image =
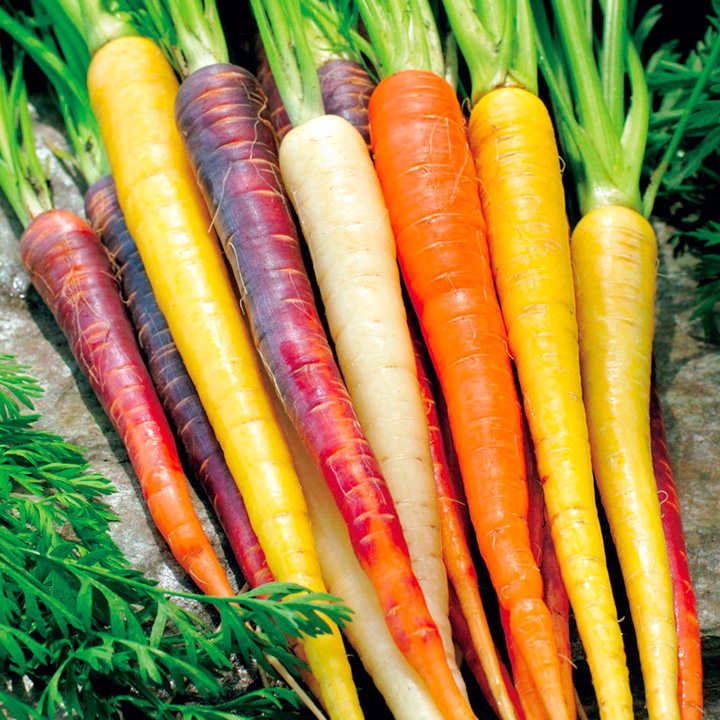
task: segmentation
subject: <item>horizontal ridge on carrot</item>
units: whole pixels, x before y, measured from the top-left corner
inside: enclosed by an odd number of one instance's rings
[[[86,213],[113,263],[127,308],[137,333],[140,345],[147,358],[148,368],[161,400],[184,447],[191,467],[201,483],[216,513],[247,582],[254,587],[274,580],[251,524],[237,486],[225,462],[223,454],[168,329],[167,324],[157,304],[137,249],[130,235],[119,205],[114,184],[110,176],[104,176],[90,187],[86,194]]]

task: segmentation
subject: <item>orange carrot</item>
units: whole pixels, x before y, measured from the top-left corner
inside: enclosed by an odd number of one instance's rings
[[[452,87],[436,73],[412,69],[394,73],[382,80],[371,97],[369,113],[375,162],[396,238],[401,269],[447,401],[451,427],[476,536],[502,607],[508,610],[510,627],[520,652],[529,664],[553,718],[567,718],[561,687],[559,666],[550,613],[543,600],[540,572],[532,555],[527,525],[527,494],[520,411],[508,352],[505,328],[499,309],[489,263],[485,225],[461,108]]]
[[[457,605],[455,609],[462,617],[451,620],[454,635],[456,628],[467,634],[468,642],[462,647],[464,655],[488,701],[499,717],[508,720],[517,717],[503,674],[507,672],[497,654],[487,621],[479,591],[477,574],[472,559],[469,541],[470,530],[466,503],[455,465],[450,464],[441,427],[441,423],[425,358],[425,351],[421,340],[411,324],[419,384],[428,423],[430,447],[439,506],[444,561]]]

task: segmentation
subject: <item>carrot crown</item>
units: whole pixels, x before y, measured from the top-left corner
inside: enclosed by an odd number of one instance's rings
[[[308,120],[325,114],[324,106],[314,56],[308,37],[308,25],[310,21],[303,16],[300,0],[251,0],[251,6],[255,17],[271,70],[292,125],[297,126]]]
[[[357,5],[375,52],[375,63],[379,74],[384,77],[400,71],[413,69],[433,72],[442,77],[445,77],[445,61],[441,42],[434,16],[428,0],[357,0]]]
[[[150,37],[162,48],[168,60],[179,74],[185,77],[204,67],[215,64],[228,62],[228,51],[226,41],[218,13],[215,0],[135,0],[141,4],[133,9],[133,20],[143,33]]]
[[[577,180],[581,213],[585,214],[595,207],[613,204],[623,205],[639,211],[641,207],[639,184],[649,119],[649,98],[641,60],[628,30],[627,0],[601,0],[603,20],[600,42],[596,43],[592,3],[586,4],[570,0],[553,0],[555,28],[551,29],[543,0],[533,0],[540,64],[552,96],[560,136]],[[626,104],[625,89],[626,75],[629,79],[630,97]]]
[[[451,25],[469,69],[472,83],[471,98],[473,104],[492,89],[503,86],[519,86],[537,94],[537,61],[531,10],[528,0],[442,0]]]

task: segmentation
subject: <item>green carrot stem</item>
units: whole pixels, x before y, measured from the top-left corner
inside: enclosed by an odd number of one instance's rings
[[[412,69],[430,71],[444,78],[445,72],[442,48],[436,24],[428,0],[357,0],[357,4],[375,52],[378,73],[384,77],[400,71]]]
[[[83,22],[83,33],[89,50],[92,55],[103,46],[112,40],[121,37],[137,34],[136,29],[129,20],[117,13],[112,13],[106,10],[104,0],[78,0],[82,12]]]
[[[204,67],[215,64],[228,62],[228,50],[216,6],[215,0],[165,0],[174,26],[177,42],[185,61],[182,71],[186,76]]]
[[[579,119],[592,141],[598,154],[606,160],[606,166],[610,168],[614,167],[620,152],[618,135],[614,132],[606,104],[604,100],[602,88],[592,49],[592,42],[588,41],[586,19],[581,12],[576,0],[552,0],[558,22],[562,42],[568,61],[571,78],[577,100]]]
[[[325,114],[321,91],[312,50],[307,37],[304,18],[298,0],[251,0],[251,5],[273,75],[290,120],[295,127],[311,119]]]
[[[626,16],[626,0],[606,0],[605,5],[601,62],[601,73],[604,97],[612,125],[616,133],[620,133],[623,125],[624,105],[625,56],[627,43]]]

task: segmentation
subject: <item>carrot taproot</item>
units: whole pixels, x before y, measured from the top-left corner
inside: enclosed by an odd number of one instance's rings
[[[669,562],[651,456],[649,407],[650,379],[657,249],[652,228],[640,211],[650,212],[656,173],[643,202],[639,189],[650,109],[650,104],[643,65],[628,25],[627,2],[599,3],[600,14],[593,16],[593,3],[582,7],[567,0],[558,0],[553,11],[561,43],[553,36],[543,6],[538,2],[536,15],[541,63],[558,113],[560,134],[569,153],[582,216],[570,239],[578,323],[583,395],[586,409],[593,468],[622,571],[637,641],[650,720],[678,720],[678,653]],[[602,20],[602,40],[599,50],[593,45],[594,23]],[[565,579],[572,603],[574,589]],[[626,88],[630,88],[630,101],[626,104]],[[556,551],[561,552],[554,532]]]
[[[510,720],[517,717],[514,703],[503,675],[504,667],[497,654],[479,592],[478,580],[469,545],[470,529],[466,503],[456,468],[449,463],[441,422],[425,357],[425,349],[413,322],[410,326],[415,354],[418,379],[428,424],[430,449],[438,498],[444,562],[451,582],[451,599],[454,595],[464,620],[450,618],[454,636],[457,641],[456,627],[469,639],[469,648],[467,642],[461,643],[461,649],[480,686],[499,718]]]
[[[316,77],[323,100],[329,96],[340,117],[348,117],[348,123],[339,123],[326,106],[324,119],[298,125],[280,144],[280,169],[296,210],[308,245],[340,367],[361,423],[393,498],[407,543],[413,568],[443,642],[448,664],[459,688],[464,692],[464,682],[456,665],[447,608],[447,579],[442,560],[440,525],[427,429],[395,257],[394,241],[374,169],[365,149],[357,143],[357,135],[367,131],[367,98],[372,85],[360,66],[346,68],[347,59],[327,61],[326,37],[313,42],[314,20],[304,17],[304,30],[318,71]],[[328,203],[323,189],[332,187],[337,201]],[[357,74],[364,75],[363,94],[356,93]],[[350,121],[365,123],[353,132]],[[323,91],[323,68],[329,70]],[[314,144],[318,149],[308,153]]]
[[[527,494],[519,407],[507,347],[505,329],[496,298],[487,251],[486,229],[460,105],[451,86],[436,73],[410,69],[384,77],[371,97],[369,111],[374,157],[396,238],[400,265],[447,402],[451,427],[476,536],[502,606],[510,611],[510,624],[522,653],[531,663],[554,718],[566,717],[560,686],[558,662],[550,614],[542,599],[542,581],[530,548],[527,524]]]
[[[252,347],[207,212],[174,121],[174,104],[178,84],[160,49],[149,39],[130,35],[109,40],[94,53],[88,74],[89,95],[101,130],[127,226],[138,247],[157,300],[245,502],[250,519],[274,576],[280,581],[293,581],[316,591],[324,589],[304,500],[292,462],[263,386]],[[363,717],[339,632],[335,626],[329,634],[303,641],[310,668],[321,686],[324,703],[333,718]]]
[[[472,637],[469,625],[459,599],[453,587],[449,588],[449,614],[454,638],[465,662],[471,671],[481,690],[486,701],[498,718],[503,717],[503,712],[496,701],[496,697],[488,683],[486,672],[475,648],[475,643]],[[518,720],[525,720],[525,716],[519,697],[504,663],[499,659],[499,667],[502,681],[505,685],[506,691],[512,705],[513,715]]]
[[[104,176],[89,188],[85,197],[86,215],[108,254],[119,282],[123,298],[136,331],[140,346],[146,356],[148,369],[165,410],[183,445],[191,468],[200,481],[216,513],[247,582],[254,587],[274,580],[251,524],[243,501],[211,426],[170,334],[169,329],[155,298],[136,246],[129,232],[117,198],[117,193],[111,176]]]
[[[67,338],[76,359],[126,448],[154,522],[177,560],[204,593],[221,597],[234,594],[225,572],[196,515],[171,431],[141,356],[108,261],[95,234],[84,220],[67,211],[53,210],[38,215],[23,233],[20,243],[21,257],[37,290],[50,309]]]
[[[546,108],[537,95],[537,51],[530,2],[519,0],[511,11],[506,4],[491,0],[494,12],[481,12],[466,0],[442,0],[461,49],[470,69],[472,89],[469,135],[486,219],[493,272],[540,472],[554,543],[588,658],[603,718],[632,716],[632,700],[623,645],[607,567],[595,499],[590,449],[578,358],[578,334],[564,195],[554,131]]]
[[[318,320],[305,272],[295,274],[295,259],[301,261],[293,236],[282,233],[273,238],[280,253],[265,253],[263,244],[269,235],[262,235],[258,267],[252,267],[250,253],[257,237],[247,234],[244,223],[238,233],[237,267],[246,269],[238,275],[256,342],[287,407],[332,490],[350,532],[353,545],[380,598],[387,622],[399,647],[434,688],[434,697],[459,709],[461,716],[472,717],[470,709],[453,680],[438,632],[410,563],[407,546],[390,496],[376,460],[358,422]],[[274,175],[273,163],[251,157],[249,164],[238,163],[239,177],[243,175],[243,167],[250,168],[250,176],[263,183],[257,191],[280,201],[287,216],[283,194],[276,195],[265,182]],[[228,149],[242,157],[243,152],[267,153],[266,142],[242,142],[246,130],[236,125],[239,135]],[[258,268],[265,267],[264,284],[271,273],[275,281],[261,303],[252,301],[252,281],[259,279]],[[255,134],[268,120],[257,121],[257,110],[252,108],[248,125],[247,108],[241,108],[239,117],[227,122],[226,129],[236,121]],[[217,161],[228,175],[223,184],[215,185],[220,200],[229,185],[234,155],[216,153]],[[197,137],[198,145],[206,142],[213,148],[223,129],[220,125]],[[196,91],[187,90],[186,100],[193,99],[193,92],[199,93],[191,113],[202,112],[202,90],[196,85]],[[230,96],[239,94],[230,73],[216,81],[228,80]],[[253,91],[247,94],[240,88],[240,105],[253,101]],[[227,218],[235,224],[238,212],[227,204]],[[206,121],[210,126],[223,108],[217,105]],[[253,209],[248,215],[248,227],[258,218]],[[288,261],[293,272],[282,273]],[[219,223],[222,209],[213,214]],[[280,211],[270,221],[282,220]],[[218,88],[205,97],[222,93]],[[267,174],[258,173],[258,168],[267,170]],[[332,121],[346,122],[335,116]],[[198,72],[208,74],[209,67]],[[218,175],[212,182],[223,181]],[[199,177],[204,169],[198,166]],[[263,325],[262,318],[271,318]]]
[[[668,550],[671,577],[673,585],[673,600],[678,641],[678,696],[682,720],[700,720],[703,713],[703,676],[700,631],[694,590],[690,575],[678,495],[671,464],[658,388],[653,377],[650,401],[651,444],[656,485],[662,513],[661,517]]]
[[[594,469],[623,574],[640,655],[650,718],[678,718],[677,689],[677,643],[668,557],[651,455],[649,410],[650,400],[650,377],[657,248],[654,231],[646,219],[630,207],[605,205],[588,212],[574,229],[571,240],[580,340],[580,358]]]

